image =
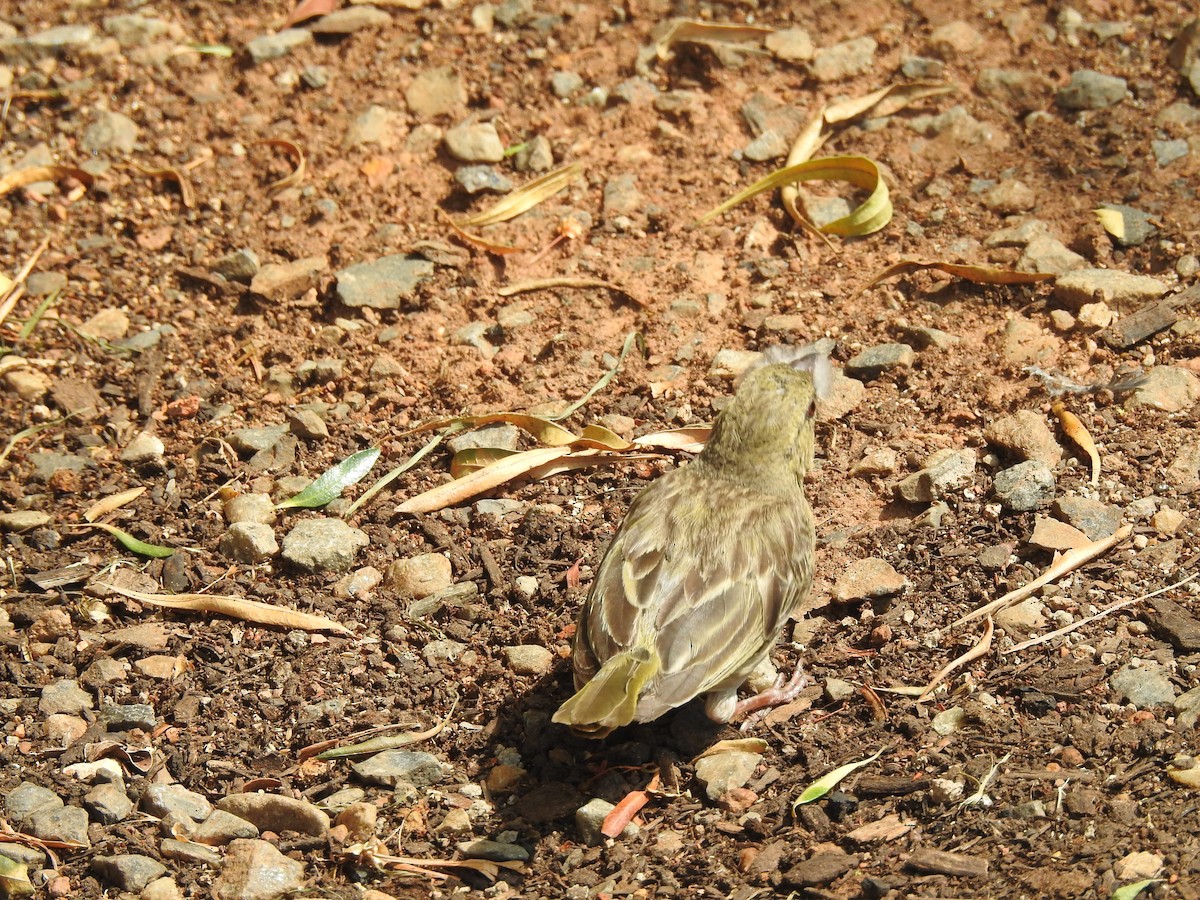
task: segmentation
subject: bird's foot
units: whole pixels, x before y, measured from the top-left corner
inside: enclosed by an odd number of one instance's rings
[[[733,717],[748,715],[739,730],[746,731],[763,716],[758,715],[750,715],[762,710],[788,703],[796,699],[802,690],[812,683],[802,664],[798,663],[790,679],[785,682],[781,673],[772,687],[736,704]]]

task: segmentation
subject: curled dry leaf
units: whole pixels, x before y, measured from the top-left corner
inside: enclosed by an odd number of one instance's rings
[[[776,30],[762,26],[716,23],[681,18],[667,21],[655,27],[656,37],[655,50],[660,61],[666,62],[672,58],[671,48],[673,44],[684,43],[717,44],[738,44],[744,49],[761,49],[766,37]]]
[[[0,179],[0,197],[17,189],[37,182],[50,181],[57,182],[68,178],[73,179],[88,188],[95,182],[93,176],[81,169],[73,166],[57,165],[48,165],[22,168],[8,173]]]
[[[267,191],[270,196],[289,188],[299,185],[304,180],[307,163],[303,149],[296,143],[287,139],[271,139],[264,139],[253,142],[254,146],[268,146],[282,149],[294,160],[294,169],[290,174],[273,182],[267,186]]]
[[[541,466],[565,456],[571,452],[569,446],[551,446],[524,451],[502,458],[451,483],[440,485],[407,500],[395,509],[397,513],[425,513],[432,512],[463,501],[520,477]]]
[[[692,453],[700,453],[711,434],[712,426],[692,426],[647,434],[634,439],[633,444],[638,447],[680,451]]]
[[[175,181],[179,187],[181,200],[185,208],[190,209],[195,206],[195,195],[190,180],[181,170],[170,167],[164,167],[156,168],[143,166],[137,163],[130,163],[129,166],[142,174],[155,179]]]
[[[932,269],[979,284],[997,285],[1030,284],[1054,279],[1056,275],[1049,273],[1032,273],[982,266],[956,264],[937,261],[926,262],[914,260],[903,260],[887,268],[866,285],[864,290],[868,290],[885,280],[898,275]]]
[[[438,209],[438,214],[459,238],[471,245],[493,254],[503,256],[524,252],[526,248],[510,245],[498,244],[476,235],[467,232],[442,211]]]
[[[351,630],[339,623],[324,617],[283,608],[260,602],[231,596],[188,593],[173,595],[148,594],[105,583],[97,583],[101,587],[143,603],[174,609],[214,613],[265,625],[314,631],[329,631],[349,635]]]
[[[1094,486],[1098,484],[1101,468],[1101,459],[1097,446],[1081,420],[1075,414],[1068,410],[1062,400],[1055,400],[1050,407],[1058,419],[1065,435],[1089,456],[1090,464],[1090,483]]]
[[[847,216],[825,224],[818,229],[822,233],[844,236],[863,236],[882,229],[892,218],[893,208],[885,182],[876,163],[869,158],[858,156],[841,156],[815,159],[782,168],[768,175],[701,216],[695,225],[703,225],[758,194],[789,184],[808,181],[837,181],[850,183],[869,192],[868,198]]]
[[[302,0],[293,9],[281,25],[282,29],[290,28],[299,23],[315,17],[323,16],[341,7],[341,0]]]
[[[923,702],[929,699],[938,685],[954,670],[984,656],[991,648],[994,631],[994,624],[990,614],[985,621],[985,631],[979,641],[969,650],[953,660],[936,673],[918,697],[918,702]]]
[[[869,112],[878,117],[893,115],[919,100],[956,91],[956,85],[942,82],[913,82],[886,86],[869,94],[831,104],[824,109],[823,118],[828,124],[836,124],[856,118]]]

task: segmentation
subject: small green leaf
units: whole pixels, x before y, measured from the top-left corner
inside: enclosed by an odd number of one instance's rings
[[[186,46],[198,53],[212,55],[224,58],[228,58],[233,56],[233,50],[230,46],[219,44],[213,44],[193,43]]]
[[[845,778],[859,768],[869,764],[877,759],[883,753],[882,748],[873,755],[863,760],[846,764],[830,772],[813,783],[793,802],[793,812],[799,806],[812,802],[824,796],[832,790]]]
[[[1122,886],[1114,890],[1111,896],[1113,900],[1134,900],[1143,890],[1161,879],[1144,879],[1144,880]]]
[[[32,895],[35,890],[28,877],[26,865],[11,859],[5,855],[0,855],[0,897],[7,898],[17,898]]]
[[[147,543],[136,538],[121,529],[111,525],[102,523],[92,523],[90,527],[99,528],[107,532],[115,538],[127,549],[137,554],[154,558],[169,558],[176,551],[172,548]]]
[[[379,448],[368,448],[352,455],[325,472],[299,493],[277,505],[275,509],[296,508],[317,508],[325,505],[340,496],[345,489],[361,480],[371,469],[381,452]]]

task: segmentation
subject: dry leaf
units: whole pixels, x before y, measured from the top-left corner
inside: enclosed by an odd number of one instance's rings
[[[492,489],[524,475],[536,468],[570,453],[570,448],[563,446],[551,446],[524,451],[502,459],[450,483],[437,486],[406,501],[396,508],[397,513],[426,513],[436,511],[460,502]]]
[[[665,62],[672,58],[671,45],[678,43],[724,44],[735,44],[747,49],[759,49],[768,35],[774,33],[775,29],[761,26],[722,24],[686,19],[675,19],[656,27],[655,32],[662,32],[654,44],[658,58]]]
[[[138,601],[167,608],[215,613],[260,624],[310,631],[331,631],[350,635],[350,630],[339,623],[321,616],[296,611],[256,601],[230,596],[189,593],[173,595],[149,594],[99,582],[98,586]]]
[[[449,216],[439,209],[438,214],[454,232],[457,236],[469,244],[492,254],[503,256],[524,252],[526,248],[517,246],[498,244],[481,237],[468,233],[452,220]]]
[[[363,164],[359,169],[371,187],[378,188],[385,184],[388,178],[395,169],[395,162],[387,157],[374,157]]]
[[[830,104],[824,111],[824,118],[827,123],[834,124],[850,120],[869,112],[878,117],[885,117],[893,114],[922,99],[957,91],[956,85],[940,82],[914,82],[910,83],[890,85],[866,95]]]
[[[83,519],[88,522],[93,522],[106,514],[124,506],[141,496],[148,488],[142,486],[129,489],[103,498],[97,502],[83,514]]]
[[[1125,240],[1126,232],[1126,225],[1124,216],[1119,210],[1104,208],[1093,209],[1093,211],[1104,230],[1119,241]]]
[[[868,290],[885,280],[897,275],[932,269],[979,284],[999,285],[1030,284],[1054,279],[1056,275],[1049,273],[1029,273],[991,267],[955,264],[935,261],[925,262],[914,260],[904,260],[889,267],[877,276],[865,286],[864,290]]]
[[[563,190],[583,172],[583,165],[578,162],[573,162],[536,179],[520,187],[506,195],[487,210],[467,217],[456,223],[459,228],[474,227],[482,227],[507,221],[534,207],[545,200]]]
[[[8,173],[0,179],[0,196],[3,196],[19,188],[42,181],[56,181],[71,178],[90,188],[94,181],[93,176],[78,167],[59,165],[48,165],[22,168]]]
[[[193,208],[195,204],[194,190],[190,181],[184,173],[178,169],[171,167],[160,167],[156,168],[143,166],[137,163],[130,163],[129,166],[142,174],[152,178],[176,181],[179,188],[182,203],[187,210]]]
[[[1064,433],[1069,438],[1082,450],[1088,455],[1091,467],[1090,472],[1090,484],[1094,486],[1098,485],[1101,467],[1101,460],[1098,449],[1094,441],[1081,420],[1066,408],[1062,401],[1054,401],[1051,408],[1059,421]]]
[[[267,186],[268,195],[273,195],[291,187],[299,185],[305,177],[307,163],[303,149],[295,142],[284,139],[263,139],[254,141],[252,145],[270,146],[282,149],[290,155],[294,162],[294,169],[290,174],[273,182]]]
[[[339,8],[342,0],[301,0],[284,21],[281,26],[282,29],[290,28],[300,22],[313,18],[325,15]]]
[[[692,426],[652,433],[634,439],[633,444],[639,447],[673,450],[696,453],[702,450],[711,433],[711,426]]]

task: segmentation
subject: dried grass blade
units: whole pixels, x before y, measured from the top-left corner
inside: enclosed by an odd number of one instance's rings
[[[471,234],[464,230],[442,211],[438,210],[439,217],[454,231],[457,236],[470,245],[496,255],[505,256],[517,253],[524,252],[526,248],[512,245],[506,245],[494,243],[476,235]]]
[[[711,426],[693,426],[652,433],[635,438],[633,442],[634,446],[670,450],[677,450],[686,452],[697,453],[702,450],[710,435],[712,430]]]
[[[230,596],[189,593],[174,595],[148,594],[105,583],[97,583],[101,587],[143,603],[174,609],[214,613],[261,624],[287,628],[297,628],[309,631],[329,631],[345,634],[352,634],[349,628],[325,617],[282,608],[256,601]]]
[[[1051,280],[1057,276],[1050,273],[1030,273],[992,267],[957,264],[935,261],[903,260],[887,268],[866,285],[862,290],[867,290],[894,276],[932,269],[979,284],[999,285],[1028,284]]]
[[[677,43],[700,43],[739,44],[761,43],[770,34],[776,30],[770,27],[714,23],[682,18],[665,23],[665,29],[657,40],[655,46],[657,55],[660,61],[668,61],[672,56],[670,49],[671,45]]]
[[[457,226],[461,228],[482,227],[507,221],[525,212],[563,190],[573,181],[583,173],[582,162],[573,162],[532,181],[509,193],[487,210],[467,217],[458,221]]]
[[[538,279],[516,283],[499,288],[496,292],[500,297],[509,297],[520,293],[558,288],[586,289],[593,288],[602,288],[614,291],[632,300],[637,306],[645,308],[647,303],[627,289],[615,283],[603,279],[554,277],[556,278]]]
[[[928,700],[938,685],[954,670],[971,662],[985,655],[990,651],[994,630],[994,624],[990,614],[986,619],[984,634],[975,646],[949,663],[937,672],[918,697],[916,701],[921,702]]]
[[[57,165],[28,167],[12,171],[0,178],[0,196],[3,196],[19,188],[42,181],[57,181],[67,178],[72,178],[89,188],[94,182],[93,176],[81,169],[73,166]]]
[[[354,745],[327,750],[317,755],[318,759],[325,760],[378,753],[386,750],[397,749],[424,741],[434,737],[442,731],[452,716],[457,704],[457,698],[455,698],[449,711],[443,719],[428,729],[418,732],[410,732],[405,734],[380,736]]]
[[[520,477],[539,467],[569,454],[570,448],[565,446],[532,449],[504,458],[448,484],[440,485],[409,499],[396,508],[396,513],[429,513],[466,500]]]
[[[267,186],[267,195],[274,195],[288,188],[299,185],[304,180],[307,164],[305,153],[298,143],[285,139],[269,138],[255,141],[252,145],[274,147],[282,149],[294,160],[294,169],[290,174],[273,182]]]
[[[915,82],[903,84],[893,84],[857,98],[852,98],[829,105],[826,109],[824,119],[830,124],[836,124],[853,119],[868,112],[880,117],[891,115],[922,99],[956,91],[956,86],[948,83],[940,82]]]
[[[636,343],[645,351],[645,341],[640,332],[632,331],[626,335],[623,346],[613,367],[609,370],[578,400],[560,413],[551,418],[555,420],[567,418],[580,408],[597,393],[608,385],[619,371],[626,357]]]
[[[181,200],[185,208],[192,209],[195,205],[195,194],[189,178],[179,169],[168,167],[154,168],[141,165],[137,163],[129,163],[131,167],[150,178],[172,180],[178,184],[180,192]]]

